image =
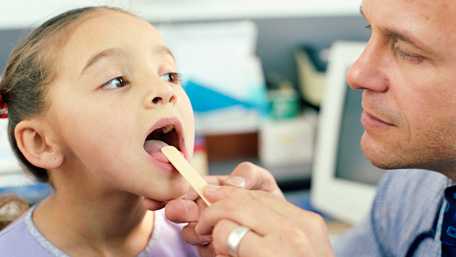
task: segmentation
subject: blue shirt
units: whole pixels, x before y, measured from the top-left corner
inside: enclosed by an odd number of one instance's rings
[[[442,221],[442,209],[445,208],[444,191],[452,183],[447,177],[435,172],[420,170],[402,170],[388,172],[380,183],[368,218],[354,229],[337,239],[333,245],[337,257],[397,257],[404,257],[416,237],[422,233],[435,228],[434,236],[423,241],[417,248],[413,256],[440,257],[441,253],[440,230],[440,225]]]

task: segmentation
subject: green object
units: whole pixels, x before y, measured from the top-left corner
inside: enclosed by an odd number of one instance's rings
[[[279,88],[280,89],[272,90],[268,93],[270,108],[270,114],[271,118],[278,120],[282,120],[294,118],[299,115],[299,99],[298,95],[288,82],[284,82]]]

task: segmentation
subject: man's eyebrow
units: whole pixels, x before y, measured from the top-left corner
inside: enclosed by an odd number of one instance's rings
[[[392,28],[382,28],[381,30],[390,38],[394,40],[399,40],[410,44],[422,50],[423,51],[430,53],[434,53],[434,52],[431,47],[430,47],[426,44],[420,40],[410,32],[406,30],[399,30]],[[360,14],[365,18],[363,19],[368,20],[367,17],[364,12],[362,6],[360,6]]]
[[[385,29],[385,32],[391,39],[396,40],[402,41],[412,45],[420,49],[425,52],[430,53],[434,53],[434,52],[431,47],[427,45],[427,44],[420,40],[410,32],[406,30],[399,31],[392,28],[389,28]]]
[[[101,59],[105,58],[109,56],[117,55],[121,55],[122,50],[118,48],[109,48],[97,53],[91,57],[89,59],[84,67],[81,71],[81,74],[85,72],[88,68]]]

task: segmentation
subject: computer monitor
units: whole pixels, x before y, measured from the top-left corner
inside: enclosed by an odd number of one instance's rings
[[[360,146],[360,141],[363,130],[360,122],[361,112],[361,91],[349,89],[346,80],[347,71],[366,46],[365,43],[347,42],[336,42],[331,49],[327,76],[326,91],[321,107],[320,120],[316,145],[316,152],[312,178],[311,199],[314,206],[323,212],[343,221],[354,224],[365,218],[369,211],[376,189],[376,185],[384,171],[373,166],[363,155]]]

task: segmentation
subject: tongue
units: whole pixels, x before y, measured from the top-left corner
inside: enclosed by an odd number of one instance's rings
[[[165,156],[161,153],[161,148],[169,145],[164,142],[159,140],[147,140],[145,143],[144,148],[149,155],[156,159],[157,159],[164,162],[168,162],[168,161]]]

